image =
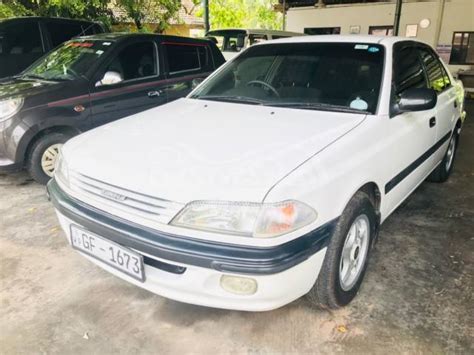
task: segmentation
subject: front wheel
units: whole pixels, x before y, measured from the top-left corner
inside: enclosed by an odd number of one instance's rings
[[[452,172],[458,144],[458,137],[459,139],[458,133],[454,132],[450,140],[446,153],[441,162],[436,168],[429,176],[427,180],[431,182],[435,182],[440,183],[447,181]]]
[[[27,170],[31,177],[37,182],[41,184],[45,184],[53,177],[56,161],[62,146],[70,137],[69,135],[62,133],[55,132],[46,135],[40,138],[32,145],[27,158]]]
[[[321,308],[339,308],[348,304],[356,295],[362,282],[366,269],[372,243],[375,237],[377,226],[377,218],[375,209],[368,195],[363,192],[358,192],[349,203],[340,218],[327,248],[325,258],[316,283],[307,295],[311,303]]]

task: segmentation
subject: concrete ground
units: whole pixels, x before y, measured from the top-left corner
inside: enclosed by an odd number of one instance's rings
[[[351,305],[344,309],[331,312],[312,309],[304,298],[273,312],[251,313],[219,310],[183,304],[154,295],[118,279],[95,266],[69,248],[42,187],[32,182],[24,173],[0,177],[0,353],[212,353],[216,354],[237,353],[261,354],[283,352],[346,353],[474,353],[473,285],[474,281],[474,123],[468,119],[474,117],[474,103],[470,102],[470,114],[463,131],[454,174],[446,184],[425,183],[383,224],[380,240],[373,255],[360,293]]]

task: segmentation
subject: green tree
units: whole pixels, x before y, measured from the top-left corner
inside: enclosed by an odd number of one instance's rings
[[[281,15],[274,10],[273,6],[278,3],[278,0],[209,0],[210,24],[212,29],[223,28],[248,28],[271,29],[280,29],[282,24]],[[198,13],[199,16],[203,16],[202,9]]]
[[[172,19],[177,19],[179,9],[181,8],[181,0],[116,0],[117,6],[123,9],[128,17],[134,22],[139,31],[144,30],[144,23],[151,23],[156,24],[156,32],[163,32],[167,27]]]
[[[112,13],[108,6],[109,0],[0,0],[0,18],[22,16],[29,15],[44,16],[61,17],[76,18],[102,21],[109,26],[112,21]]]

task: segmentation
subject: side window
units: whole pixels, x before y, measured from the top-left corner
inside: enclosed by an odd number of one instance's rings
[[[45,24],[50,36],[52,46],[55,47],[68,40],[72,38],[82,34],[83,30],[81,24],[77,23],[71,23],[59,22],[53,21],[55,22],[49,22]]]
[[[0,54],[19,55],[38,53],[43,53],[43,48],[39,30],[38,22],[30,22],[28,23],[8,26],[0,30]]]
[[[179,72],[198,71],[209,65],[209,54],[206,46],[187,44],[170,44],[165,44],[170,74],[179,73]]]
[[[111,63],[106,68],[105,72],[111,71],[119,74],[121,78],[121,81],[131,80],[149,77],[158,75],[159,69],[158,70],[156,48],[154,43],[150,41],[145,41],[143,42],[138,42],[128,45],[122,49],[115,56]]]
[[[443,91],[450,86],[450,82],[449,77],[446,72],[442,64],[436,56],[429,50],[425,48],[420,48],[420,55],[423,62],[426,73],[428,80],[429,87],[433,89],[438,92],[442,92]]]
[[[254,45],[253,44],[262,42],[268,40],[267,35],[257,34],[250,34],[249,37],[250,45]]]
[[[404,47],[395,49],[393,69],[393,83],[395,90],[395,94],[397,95],[410,88],[423,88],[427,87],[422,65],[418,52],[415,47]]]

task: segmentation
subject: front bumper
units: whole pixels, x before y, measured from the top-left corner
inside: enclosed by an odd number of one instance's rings
[[[324,259],[327,244],[337,221],[331,222],[306,235],[279,246],[265,248],[225,244],[166,234],[126,221],[78,201],[65,194],[53,179],[48,185],[48,193],[55,207],[62,227],[69,238],[70,224],[76,224],[102,237],[132,249],[145,257],[146,282],[142,283],[92,258],[87,257],[92,261],[108,271],[134,284],[157,294],[183,302],[219,308],[253,311],[262,311],[278,308],[306,294],[314,284]],[[255,294],[243,296],[230,293],[220,287],[220,279],[223,274],[242,275],[256,279],[259,288]]]

